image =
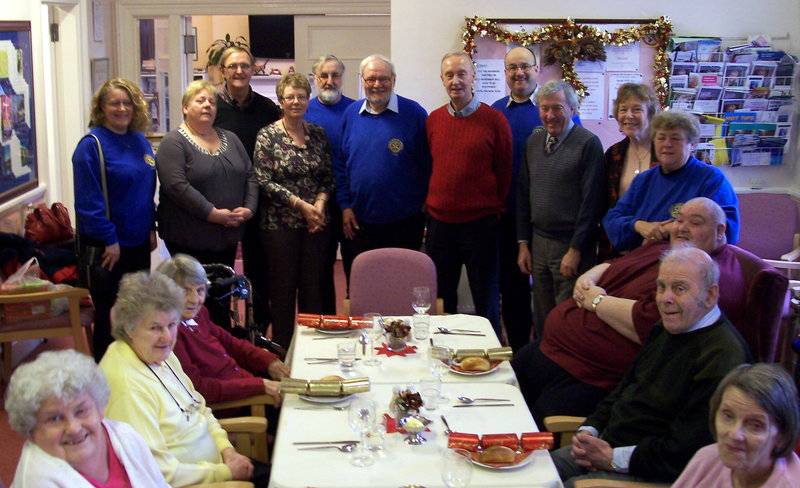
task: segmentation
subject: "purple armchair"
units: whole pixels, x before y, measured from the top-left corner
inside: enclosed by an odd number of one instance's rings
[[[350,299],[345,301],[345,311],[351,315],[361,315],[365,313],[373,312],[389,315],[409,315],[413,313],[411,305],[412,297],[412,288],[416,286],[428,286],[431,291],[431,297],[437,297],[436,269],[432,260],[425,253],[399,248],[383,248],[360,253],[353,262],[350,279]],[[441,313],[441,301],[437,299],[432,313]]]

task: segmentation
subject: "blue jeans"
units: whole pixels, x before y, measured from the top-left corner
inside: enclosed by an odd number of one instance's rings
[[[425,248],[427,253],[436,264],[438,294],[443,298],[445,313],[456,313],[458,302],[457,293],[462,265],[466,266],[470,289],[477,314],[488,319],[500,338],[499,290],[499,264],[498,249],[500,226],[499,217],[494,215],[463,223],[446,223],[432,217],[428,218]]]

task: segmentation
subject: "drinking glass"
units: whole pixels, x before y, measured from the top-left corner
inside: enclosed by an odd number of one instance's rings
[[[418,286],[413,288],[412,293],[412,306],[417,314],[424,314],[431,308],[431,295],[429,287],[425,286]]]
[[[441,381],[444,374],[445,374],[449,371],[452,359],[453,350],[447,347],[437,346],[431,346],[429,349],[429,365],[432,375]],[[440,393],[439,400],[441,402],[448,401],[448,398]]]
[[[381,315],[377,313],[365,313],[363,316],[365,320],[368,320],[372,322],[372,326],[366,329],[362,330],[362,334],[366,334],[369,339],[370,344],[368,353],[364,359],[363,364],[367,366],[376,366],[381,364],[380,360],[377,357],[375,348],[380,345],[380,339],[382,338],[384,330],[383,327],[383,320]]]
[[[419,341],[423,341],[427,340],[430,336],[430,316],[423,314],[416,314],[412,317],[413,331],[413,336],[415,340]]]
[[[367,435],[373,428],[376,421],[377,409],[375,401],[364,398],[359,398],[352,402],[349,407],[348,416],[348,422],[350,427],[356,434],[360,435],[360,442],[353,451],[350,463],[355,466],[362,467],[369,466],[374,463],[374,457],[367,445]]]
[[[442,456],[442,472],[441,479],[448,488],[461,488],[469,486],[471,480],[473,467],[472,463],[468,457],[469,453],[465,450],[461,449],[445,449]]]
[[[339,366],[345,371],[352,369],[355,363],[356,355],[356,341],[345,341],[337,344],[337,355]]]
[[[440,377],[431,376],[433,377],[421,379],[419,385],[419,390],[423,400],[423,406],[426,410],[433,411],[437,409],[442,388],[442,382]]]
[[[366,448],[370,451],[378,458],[382,458],[386,457],[386,451],[385,447],[386,433],[385,425],[381,421],[377,420],[373,425],[372,429],[366,434]]]

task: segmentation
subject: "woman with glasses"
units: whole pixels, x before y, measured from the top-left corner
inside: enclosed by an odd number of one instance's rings
[[[177,487],[200,483],[208,483],[232,480],[251,480],[254,476],[254,465],[248,458],[236,452],[224,431],[206,404],[204,397],[196,390],[173,352],[184,302],[184,292],[173,280],[158,272],[138,272],[124,276],[117,300],[112,309],[112,333],[115,339],[99,364],[111,389],[106,411],[107,418],[130,424],[145,440],[167,482]],[[266,467],[257,464],[255,476],[265,476]]]
[[[244,223],[252,217],[257,208],[258,190],[252,170],[251,159],[235,133],[213,126],[217,113],[216,100],[217,89],[206,80],[198,80],[188,84],[182,99],[184,119],[179,128],[165,135],[159,147],[156,166],[160,183],[160,196],[158,210],[159,231],[171,255],[181,253],[191,255],[203,264],[220,263],[233,267],[238,244],[244,232]],[[209,308],[214,322],[222,326],[230,325],[229,306],[225,303],[210,303]]]
[[[267,254],[267,273],[270,284],[269,292],[273,319],[272,339],[287,347],[293,334],[296,301],[301,312],[323,313],[323,267],[330,264],[325,256],[330,236],[327,202],[334,188],[329,145],[323,129],[304,120],[311,90],[308,80],[302,75],[291,73],[283,76],[279,82],[276,90],[284,117],[259,131],[254,156],[255,171],[261,193],[266,199],[259,209],[262,244]]]
[[[150,128],[150,116],[141,90],[129,80],[117,78],[106,81],[92,97],[89,134],[80,140],[72,156],[77,231],[78,235],[81,279],[90,290],[95,309],[95,322],[93,336],[93,351],[96,359],[101,358],[111,341],[109,313],[116,296],[122,274],[150,268],[150,253],[156,246],[154,197],[156,182],[155,161],[151,145],[142,133]]]

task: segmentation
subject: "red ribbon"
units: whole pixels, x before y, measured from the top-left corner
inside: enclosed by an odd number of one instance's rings
[[[375,348],[377,354],[385,355],[389,357],[397,355],[405,357],[409,354],[414,354],[417,350],[417,346],[411,345],[407,345],[407,347],[401,351],[393,351],[389,350],[386,343],[382,343],[380,347]]]

